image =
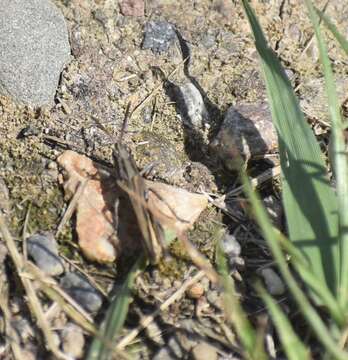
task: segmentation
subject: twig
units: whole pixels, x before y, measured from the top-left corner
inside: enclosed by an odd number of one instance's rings
[[[123,338],[116,346],[116,350],[122,350],[137,337],[139,333],[153,322],[156,317],[173,303],[183,296],[183,295],[187,289],[200,280],[205,276],[205,272],[201,270],[191,278],[187,279],[177,291],[173,294],[165,301],[160,305],[160,307],[151,314],[145,317],[140,321],[140,325]]]
[[[94,287],[98,289],[101,293],[102,294],[106,297],[108,296],[107,292],[105,292],[105,291],[88,273],[79,266],[77,265],[70,259],[64,255],[62,254],[59,255],[73,267],[87,278]],[[113,278],[114,280],[114,277]]]
[[[27,245],[28,230],[28,226],[30,214],[31,208],[31,204],[30,202],[27,210],[25,219],[23,227],[22,237],[23,245],[23,255],[25,262],[28,258]]]

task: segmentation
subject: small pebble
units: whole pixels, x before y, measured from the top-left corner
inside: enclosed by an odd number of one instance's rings
[[[81,358],[83,354],[83,349],[85,345],[85,339],[82,332],[81,328],[76,325],[72,323],[68,323],[61,333],[62,346],[64,353],[73,358]]]
[[[227,232],[226,232],[221,241],[221,245],[222,249],[226,255],[233,257],[237,257],[240,255],[241,251],[241,247],[237,240],[236,240],[235,236]]]
[[[175,28],[169,23],[165,21],[149,21],[145,26],[144,41],[143,39],[142,48],[145,49],[151,49],[155,54],[159,54],[164,52],[168,50],[170,46],[173,42],[176,37]]]
[[[280,200],[278,200],[275,196],[271,195],[270,195],[262,199],[270,219],[275,227],[281,230],[282,226],[283,218],[283,208]]]
[[[208,123],[209,117],[208,113],[205,106],[204,101],[200,92],[192,83],[187,83],[180,86],[175,86],[175,96],[176,94],[178,108],[185,124],[186,125],[192,128],[197,128],[195,129],[203,128],[204,125]]]
[[[103,301],[101,295],[89,282],[86,278],[74,272],[67,273],[62,279],[60,283],[64,290],[78,303],[89,312],[97,312],[101,306]]]
[[[206,34],[203,34],[201,39],[201,43],[204,47],[208,49],[212,47],[216,44],[216,36],[212,34],[208,33],[204,33]]]
[[[153,360],[168,360],[172,358],[171,353],[171,349],[170,349],[167,347],[163,347],[159,349],[157,353],[153,356]]]
[[[204,293],[204,289],[203,287],[200,283],[196,283],[186,290],[186,292],[187,296],[192,299],[198,299],[202,297]]]
[[[285,291],[285,287],[281,278],[280,277],[273,269],[269,268],[265,268],[260,271],[260,273],[264,280],[267,289],[271,295],[278,296],[282,295]]]
[[[192,358],[195,360],[216,360],[218,359],[218,355],[216,349],[207,343],[205,342],[199,342],[192,350]]]
[[[37,234],[30,236],[27,240],[27,246],[28,254],[34,261],[37,266],[47,274],[52,276],[61,275],[64,271],[64,267],[61,259],[58,254],[58,247],[55,239],[53,235],[49,233],[44,234]]]

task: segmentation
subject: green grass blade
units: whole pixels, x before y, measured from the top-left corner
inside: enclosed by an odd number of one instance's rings
[[[243,4],[254,35],[256,47],[259,53],[273,119],[278,135],[283,181],[283,201],[288,227],[289,237],[303,253],[310,263],[311,269],[334,293],[337,289],[339,269],[339,261],[337,239],[337,210],[336,197],[333,190],[329,184],[324,160],[319,146],[311,129],[305,120],[289,81],[276,56],[267,43],[256,17],[247,0],[243,0]]]
[[[308,10],[309,16],[313,25],[318,45],[320,58],[324,73],[326,90],[332,126],[332,130],[331,135],[333,147],[333,164],[336,181],[338,208],[340,253],[341,257],[340,266],[341,264],[340,275],[339,292],[340,302],[343,307],[346,307],[348,303],[348,176],[347,157],[345,147],[345,136],[343,130],[343,122],[340,113],[340,106],[338,100],[335,83],[330,61],[328,54],[327,47],[321,33],[319,25],[319,20],[311,1],[305,0],[306,5]]]
[[[267,214],[258,197],[253,191],[249,182],[245,175],[243,175],[245,191],[251,202],[256,219],[260,227],[264,237],[269,247],[283,277],[290,291],[298,305],[300,310],[316,335],[318,339],[332,356],[337,359],[348,360],[348,354],[337,346],[337,342],[333,339],[328,329],[323,322],[318,314],[312,306],[299,286],[290,271],[280,246],[280,242],[278,238],[278,232],[275,231],[270,222],[267,216]]]
[[[303,360],[310,359],[310,355],[308,351],[304,345],[300,340],[294,331],[290,323],[287,318],[282,311],[279,306],[259,283],[256,287],[260,295],[267,307],[269,311],[274,323],[280,338],[282,346],[289,360],[296,360],[300,359]]]
[[[138,273],[144,266],[145,262],[143,257],[140,257],[133,266],[115,299],[112,302],[108,309],[98,337],[95,337],[89,350],[87,360],[108,360],[112,358],[115,342],[116,339],[125,322],[131,298],[131,293],[135,278]]]
[[[342,308],[336,299],[331,292],[327,287],[323,285],[321,280],[317,278],[316,274],[311,271],[306,260],[298,249],[287,239],[280,232],[278,235],[278,239],[281,245],[284,249],[291,257],[291,263],[294,267],[303,280],[308,284],[316,296],[327,309],[334,320],[341,328],[345,325],[345,316],[344,312]]]
[[[229,320],[234,327],[249,359],[258,359],[262,360],[267,358],[264,352],[263,348],[259,348],[262,343],[258,342],[256,334],[241,306],[235,292],[234,283],[228,272],[228,267],[223,253],[218,243],[216,254],[216,261],[221,278],[224,291],[224,302],[225,312]]]
[[[346,38],[340,33],[335,25],[326,14],[322,11],[315,7],[314,8],[318,15],[323,21],[325,25],[331,32],[334,36],[346,54],[348,55],[348,42]]]

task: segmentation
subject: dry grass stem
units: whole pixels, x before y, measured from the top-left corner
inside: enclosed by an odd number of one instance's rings
[[[85,179],[84,181],[79,184],[76,192],[70,202],[58,226],[55,236],[57,237],[63,228],[66,224],[71,218],[75,210],[76,210],[77,204],[83,193],[87,185],[89,179]]]

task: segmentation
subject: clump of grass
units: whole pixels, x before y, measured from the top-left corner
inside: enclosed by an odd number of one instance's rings
[[[281,273],[293,298],[316,338],[330,358],[347,359],[346,331],[348,315],[348,195],[347,158],[344,134],[347,124],[342,120],[327,48],[319,27],[319,16],[333,34],[347,54],[347,42],[327,16],[315,8],[310,0],[304,1],[316,36],[324,75],[331,122],[332,157],[331,164],[336,182],[336,189],[329,184],[329,175],[318,143],[303,115],[289,81],[276,55],[268,45],[256,16],[247,0],[243,0],[243,5],[254,36],[256,48],[259,54],[273,119],[278,135],[282,175],[282,195],[286,218],[289,240],[273,228],[257,195],[253,191],[245,174],[243,174],[246,194],[249,198],[258,223]],[[310,351],[296,333],[289,319],[281,310],[274,299],[258,284],[256,288],[267,307],[277,330],[284,351],[289,359],[311,359]],[[256,330],[248,325],[248,336],[253,341],[246,342],[238,319],[243,318],[243,310],[235,305],[235,300],[229,302],[229,307],[240,314],[230,318],[245,350],[246,358],[258,359],[253,350],[256,346]],[[305,291],[294,277],[284,254],[284,250],[291,255],[291,263],[306,287]],[[225,284],[226,297],[232,299],[234,294],[233,286]],[[324,321],[318,309],[319,305],[326,309],[328,316]]]

